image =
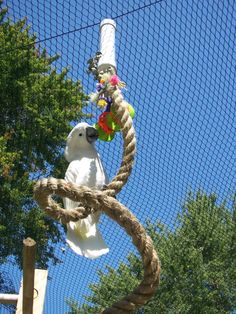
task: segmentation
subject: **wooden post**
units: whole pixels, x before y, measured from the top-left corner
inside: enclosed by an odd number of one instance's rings
[[[33,239],[29,238],[28,238],[23,241],[24,248],[23,246],[23,314],[33,314],[33,308],[34,288],[34,281],[35,263],[36,243]]]
[[[33,314],[43,314],[44,301],[45,297],[46,288],[47,282],[48,270],[35,269],[34,288],[33,312]],[[19,296],[17,304],[16,314],[25,314],[23,311],[23,306],[22,302],[23,298],[23,287],[21,286],[19,294]]]
[[[23,241],[23,278],[20,289],[19,294],[0,294],[0,304],[13,304],[17,305],[16,314],[43,314],[44,303],[47,281],[48,271],[46,270],[34,269],[35,263],[36,242],[32,238],[28,238]]]
[[[35,284],[34,288],[35,292],[34,298],[33,313],[36,314],[43,314],[44,301],[45,297],[46,287],[47,284],[48,270],[44,270],[36,269],[35,272]]]

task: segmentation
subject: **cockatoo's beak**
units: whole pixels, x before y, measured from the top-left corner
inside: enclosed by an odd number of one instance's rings
[[[86,130],[86,137],[88,142],[91,143],[97,140],[98,138],[98,131],[93,127],[87,127]]]

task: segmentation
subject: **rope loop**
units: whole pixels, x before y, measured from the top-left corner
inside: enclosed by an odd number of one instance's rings
[[[67,182],[65,180],[52,178],[39,180],[34,187],[34,196],[39,205],[48,215],[64,224],[70,221],[77,221],[87,217],[88,215],[97,211],[102,211],[121,226],[132,239],[132,241],[140,253],[142,260],[144,272],[143,280],[131,293],[115,303],[110,308],[102,310],[102,314],[119,314],[132,313],[147,302],[151,298],[155,292],[159,283],[160,277],[160,262],[158,256],[151,239],[146,233],[144,228],[133,214],[122,204],[117,200],[114,197],[125,185],[132,170],[134,158],[136,150],[136,142],[135,133],[131,117],[128,112],[127,105],[119,89],[115,87],[108,87],[107,92],[110,95],[117,117],[120,121],[124,144],[123,147],[123,158],[119,170],[116,175],[103,191],[93,190],[85,186],[77,186],[76,184]],[[60,207],[52,198],[53,194],[61,197],[65,197],[84,205],[77,208],[68,210]]]

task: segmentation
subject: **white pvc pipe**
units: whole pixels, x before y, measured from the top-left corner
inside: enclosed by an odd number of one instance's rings
[[[0,304],[17,304],[18,299],[19,295],[15,294],[0,294]]]
[[[98,71],[104,71],[108,69],[110,66],[116,74],[116,70],[115,49],[115,36],[116,24],[114,20],[110,19],[103,19],[100,25],[100,51],[102,54],[101,58],[99,60],[98,67]]]

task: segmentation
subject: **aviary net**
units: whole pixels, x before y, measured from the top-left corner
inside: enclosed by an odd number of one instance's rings
[[[68,165],[63,157],[67,134],[74,125],[81,121],[94,125],[102,111],[86,96],[95,90],[96,81],[87,72],[89,59],[99,51],[99,24],[105,18],[112,18],[117,24],[115,45],[118,76],[126,83],[126,88],[122,90],[123,96],[135,109],[134,124],[137,141],[137,151],[132,172],[126,185],[117,196],[117,200],[129,208],[143,225],[153,240],[161,261],[161,283],[153,299],[136,313],[233,313],[236,309],[236,222],[235,199],[235,47],[234,35],[236,16],[236,7],[234,1],[164,1],[136,1],[44,0],[33,1],[5,0],[1,5],[1,9],[8,8],[0,22],[0,62],[2,69],[0,75],[1,126],[0,143],[0,218],[1,246],[0,292],[19,292],[21,276],[21,242],[27,236],[34,238],[39,245],[37,267],[50,269],[43,313],[98,313],[131,291],[140,280],[142,272],[138,254],[127,234],[114,222],[103,214],[99,228],[110,251],[98,259],[90,260],[75,254],[65,242],[65,231],[63,227],[43,215],[33,200],[32,187],[29,182],[52,176],[62,179]],[[97,140],[96,146],[109,178],[114,177],[122,159],[122,137],[118,132],[111,142]],[[14,313],[14,306],[0,305],[0,313]]]

